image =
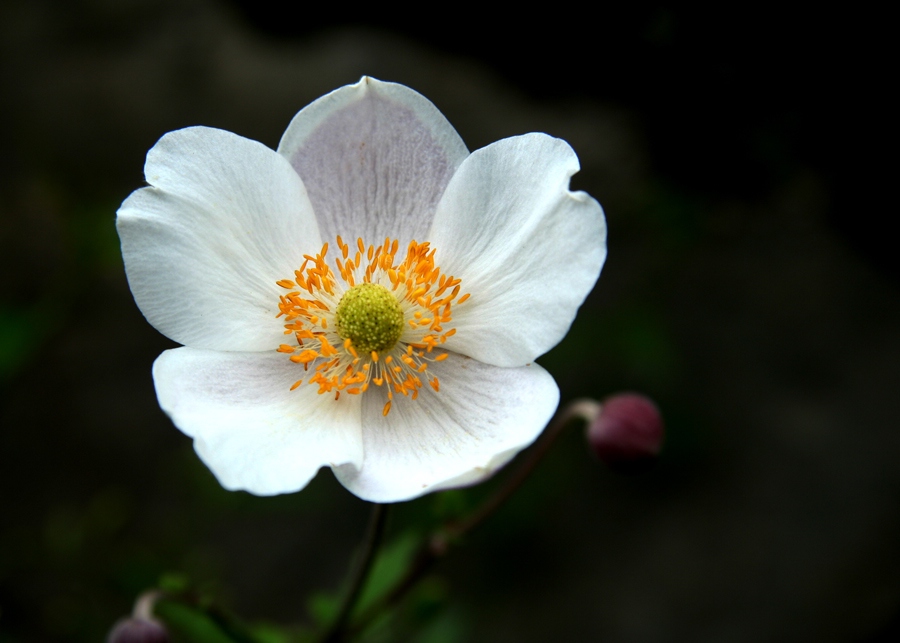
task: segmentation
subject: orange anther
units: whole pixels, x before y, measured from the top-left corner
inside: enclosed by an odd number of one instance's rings
[[[366,245],[362,238],[357,239],[352,257],[350,247],[341,236],[336,236],[337,255],[331,262],[327,258],[329,244],[325,243],[316,256],[304,255],[303,265],[294,272],[294,280],[284,279],[275,283],[289,291],[279,297],[275,317],[284,319],[284,334],[296,338],[296,344],[280,344],[277,350],[308,371],[311,363],[315,364],[311,378],[293,383],[292,390],[306,382],[317,385],[319,393],[334,393],[337,400],[342,390],[354,396],[365,392],[372,381],[377,386],[385,386],[389,397],[383,413],[389,412],[393,391],[415,399],[426,380],[436,392],[440,389],[437,378],[420,378],[418,374],[427,371],[428,362],[446,360],[450,355],[445,352],[431,356],[432,351],[454,333],[452,323],[445,334],[441,325],[451,322],[451,304],[460,293],[459,279],[442,273],[434,260],[436,250],[428,243],[409,242],[404,257],[395,260],[400,241],[388,237],[379,245]],[[333,316],[342,293],[355,286],[357,279],[366,283],[381,283],[393,289],[404,309],[408,324],[401,342],[396,347],[359,355],[349,338],[339,337]],[[468,293],[458,300],[468,299]]]
[[[308,349],[303,351],[298,355],[291,355],[289,359],[296,363],[301,363],[306,364],[313,361],[319,357],[319,353],[314,350]]]

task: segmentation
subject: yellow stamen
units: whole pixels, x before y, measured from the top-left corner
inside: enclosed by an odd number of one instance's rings
[[[443,274],[434,261],[436,251],[429,243],[409,242],[404,255],[398,258],[399,240],[387,238],[377,246],[357,237],[354,252],[341,236],[337,236],[333,268],[329,266],[327,242],[317,254],[305,254],[303,263],[291,278],[275,282],[287,292],[279,297],[276,317],[284,319],[284,334],[294,339],[297,344],[280,344],[276,350],[311,372],[312,376],[294,383],[291,391],[305,383],[318,385],[318,393],[334,393],[336,401],[343,390],[353,396],[365,393],[373,382],[389,398],[383,409],[384,416],[390,412],[394,392],[416,400],[425,382],[437,393],[440,387],[438,377],[418,377],[427,371],[429,363],[448,359],[447,351],[433,351],[455,333],[452,323],[453,307],[469,299],[469,293],[459,296],[461,279]],[[403,319],[398,331],[387,331],[386,318],[376,311],[395,300],[388,308],[396,306]],[[338,308],[345,295],[356,288],[375,288],[353,301],[365,301],[364,305],[348,305],[338,321]]]
[[[314,350],[308,349],[303,351],[298,355],[292,355],[289,359],[296,363],[300,363],[307,364],[313,361],[321,355]]]

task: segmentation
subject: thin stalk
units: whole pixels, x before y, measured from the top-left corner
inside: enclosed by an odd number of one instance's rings
[[[498,510],[527,479],[571,420],[578,418],[590,423],[599,412],[600,405],[593,400],[583,399],[570,403],[555,417],[532,448],[528,451],[525,461],[513,473],[500,488],[467,517],[460,521],[446,525],[443,530],[450,539],[458,539],[471,531]]]
[[[362,545],[359,561],[352,577],[350,585],[344,597],[337,616],[329,629],[321,639],[321,643],[338,643],[344,640],[347,633],[347,624],[363,588],[377,551],[383,537],[388,505],[374,503]]]
[[[581,399],[570,403],[554,418],[528,453],[526,459],[501,487],[467,517],[460,521],[451,521],[436,529],[422,546],[405,575],[357,620],[348,632],[352,635],[360,633],[381,613],[397,604],[425,575],[437,560],[445,555],[452,545],[496,512],[525,481],[549,450],[563,430],[575,418],[591,423],[600,412],[600,404],[591,399]]]

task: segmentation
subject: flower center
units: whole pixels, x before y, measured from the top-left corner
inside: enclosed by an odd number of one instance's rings
[[[295,343],[279,345],[278,351],[289,355],[289,359],[311,373],[305,382],[318,385],[320,394],[334,392],[337,400],[342,392],[353,395],[367,391],[372,384],[385,390],[387,398],[383,413],[388,415],[395,393],[417,399],[425,380],[435,391],[439,391],[439,379],[426,374],[429,364],[447,359],[448,353],[439,347],[456,331],[451,327],[452,307],[464,303],[470,295],[460,295],[461,280],[444,274],[434,262],[435,250],[427,243],[410,242],[403,260],[397,260],[398,241],[387,239],[380,246],[368,245],[358,238],[354,254],[338,235],[337,244],[341,256],[334,259],[335,272],[327,263],[328,243],[317,256],[304,255],[305,262],[294,274],[294,279],[283,279],[275,283],[290,292],[280,297],[278,317],[284,317],[285,335],[291,336]],[[304,383],[302,378],[293,384],[292,390]]]
[[[343,339],[349,339],[356,350],[365,353],[386,351],[394,347],[402,334],[404,326],[404,315],[396,296],[381,284],[364,283],[352,287],[342,296],[335,312],[335,318],[337,334]]]

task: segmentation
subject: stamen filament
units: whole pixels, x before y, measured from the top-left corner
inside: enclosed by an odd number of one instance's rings
[[[291,391],[305,383],[318,385],[320,394],[333,392],[337,401],[342,391],[350,395],[359,395],[368,391],[370,383],[385,390],[388,400],[383,409],[384,416],[390,413],[394,392],[416,400],[424,383],[419,374],[426,373],[430,363],[446,360],[449,353],[438,348],[456,332],[452,326],[443,331],[443,326],[452,323],[452,308],[468,299],[468,293],[459,297],[461,279],[443,274],[434,261],[436,250],[427,243],[409,242],[404,258],[398,260],[399,240],[387,238],[379,245],[366,245],[362,238],[357,238],[354,256],[341,236],[336,236],[337,255],[331,269],[327,260],[328,242],[316,255],[303,255],[303,263],[290,279],[277,280],[276,285],[290,292],[279,297],[277,317],[284,318],[284,334],[294,338],[296,345],[280,344],[276,351],[287,355],[289,360],[311,371],[312,376],[291,384]],[[373,302],[396,298],[397,315],[402,315],[402,327],[384,343],[354,346],[356,336],[338,321],[338,309],[345,295],[356,288],[384,288]],[[352,315],[362,315],[359,322],[365,327],[370,303],[363,308],[353,308]],[[430,387],[438,393],[440,385],[437,377],[424,377]],[[376,330],[381,321],[372,321]]]

